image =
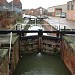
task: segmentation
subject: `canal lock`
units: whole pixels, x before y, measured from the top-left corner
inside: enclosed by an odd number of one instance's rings
[[[14,34],[12,40],[13,38],[12,47],[11,56],[10,71],[10,75],[12,74],[13,75],[52,75],[50,74],[57,75],[71,75],[70,73],[62,62],[60,56],[61,53],[60,52],[61,43],[59,39],[57,39],[54,37],[43,35],[42,31],[43,32],[40,28],[37,33],[39,33],[35,36],[25,36],[27,37],[23,36],[27,34],[20,35],[19,37],[19,34],[17,35]],[[2,44],[1,47],[2,49],[5,48],[9,49],[9,43],[7,42],[6,44]],[[52,33],[50,34],[54,36],[56,35],[58,35],[54,33],[53,35]],[[59,73],[60,67],[62,67],[61,71]],[[26,28],[28,31],[29,26],[27,26]],[[47,27],[41,26],[45,28]],[[7,63],[9,64],[8,60]],[[6,71],[9,72],[9,71],[10,70]],[[19,57],[20,55],[20,59]],[[58,63],[59,61],[59,65]],[[20,37],[21,36],[23,37]],[[3,69],[2,70],[3,72]]]

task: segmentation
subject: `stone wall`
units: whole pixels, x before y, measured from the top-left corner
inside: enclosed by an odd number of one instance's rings
[[[5,56],[1,58],[0,56],[0,75],[9,75],[9,66],[8,55],[6,54],[7,55],[3,55]]]

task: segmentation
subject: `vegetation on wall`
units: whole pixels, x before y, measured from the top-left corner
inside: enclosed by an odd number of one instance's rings
[[[20,22],[20,23],[24,22],[24,19],[22,18],[22,14],[17,14],[16,17],[16,22]]]

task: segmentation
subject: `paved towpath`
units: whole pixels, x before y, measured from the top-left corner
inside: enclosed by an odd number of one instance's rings
[[[66,20],[66,18],[52,17],[49,17],[49,19],[45,19],[45,21],[46,21],[56,28],[59,29],[59,24],[60,26],[60,28],[63,29],[65,25],[67,27],[65,28],[71,29],[75,29],[75,21],[72,21]]]

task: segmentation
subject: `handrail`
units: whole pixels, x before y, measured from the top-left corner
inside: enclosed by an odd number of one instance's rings
[[[37,33],[41,31],[39,30],[26,30],[28,31],[24,30],[0,30],[0,34],[6,34],[11,32],[14,33],[21,33],[19,34],[26,33]],[[58,31],[43,31],[41,30],[42,33],[53,33],[66,34],[75,34],[75,31],[65,31],[67,30],[63,31],[56,30]]]

